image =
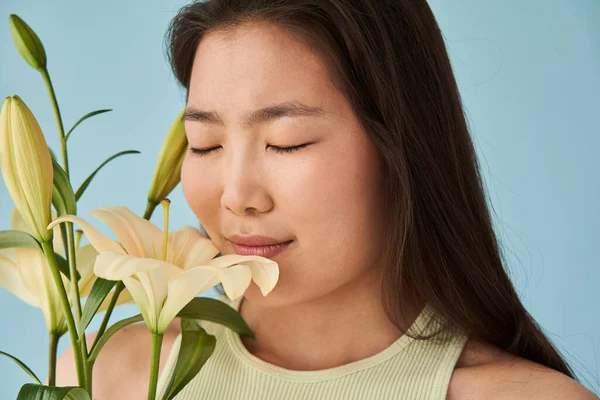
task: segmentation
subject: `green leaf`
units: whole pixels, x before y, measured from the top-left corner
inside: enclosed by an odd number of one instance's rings
[[[86,300],[82,314],[80,325],[81,332],[84,332],[93,318],[100,306],[117,282],[118,281],[108,280],[98,277],[94,283],[90,292]]]
[[[248,336],[254,338],[254,335],[241,316],[238,311],[222,301],[206,297],[196,297],[189,302],[177,315],[179,317],[211,321],[225,326],[237,333],[241,335]]]
[[[80,387],[71,386],[63,387],[38,385],[36,384],[24,384],[21,388],[17,396],[17,400],[90,400],[90,396],[86,390]]]
[[[66,223],[61,223],[60,225],[59,223],[60,229],[60,233],[62,237],[64,252],[65,255],[69,255],[68,242],[67,238],[68,236]]]
[[[33,236],[26,232],[15,230],[6,230],[4,231],[0,231],[0,249],[5,248],[38,248],[42,251],[41,244]],[[68,264],[66,260],[58,254],[56,254],[57,261],[59,270],[68,278],[70,277]],[[77,279],[82,278],[77,270]]]
[[[41,251],[41,244],[33,236],[26,232],[17,230],[5,230],[0,232],[0,248],[12,248],[16,247],[33,248],[39,248]]]
[[[139,154],[140,152],[136,150],[127,150],[129,151],[124,151],[116,154],[110,157],[101,164],[82,184],[77,191],[74,198],[78,201],[84,192],[91,182],[94,177],[107,163],[120,156],[128,154]]]
[[[96,344],[92,349],[88,360],[93,363],[104,345],[117,331],[130,324],[138,322],[143,321],[143,318],[141,314],[136,315],[123,320],[119,321],[106,330],[104,333],[96,343]]]
[[[18,365],[31,377],[40,384],[43,384],[40,380],[30,368],[24,363],[17,358],[5,352],[1,351],[0,350],[0,355],[3,355],[11,359]]]
[[[53,161],[57,161],[58,163],[55,152],[48,146],[49,151],[51,156],[51,158]]]
[[[68,253],[67,232],[65,224],[61,224],[60,227],[63,242],[65,254],[69,254]],[[50,147],[48,147],[53,163],[56,162],[58,165],[58,161],[54,152]],[[59,197],[57,192],[57,199]],[[54,193],[54,189],[53,187],[53,191]],[[54,198],[54,194],[53,192],[53,196]]]
[[[75,124],[68,132],[65,137],[65,141],[67,141],[68,140],[71,133],[78,125],[87,119],[93,116],[107,112],[112,111],[112,109],[104,109],[100,110],[97,110],[89,113],[84,116],[78,120]]]
[[[65,258],[60,255],[55,253],[55,255],[57,262],[59,270],[70,280],[70,272],[68,262]],[[81,276],[77,270],[76,271],[76,275],[78,282],[81,278]]]
[[[183,318],[181,320],[182,337],[176,365],[168,386],[162,399],[167,400],[173,399],[197,374],[212,354],[216,345],[216,337],[207,333],[203,328],[199,326],[195,320]]]
[[[53,168],[54,174],[53,184],[54,182],[52,197],[52,203],[57,211],[58,215],[61,216],[67,214],[76,215],[76,201],[70,181],[62,167],[53,159]]]

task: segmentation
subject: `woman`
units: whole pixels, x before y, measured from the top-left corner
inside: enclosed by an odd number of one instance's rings
[[[264,297],[253,284],[242,298],[233,302],[257,338],[242,338],[218,326],[204,324],[217,338],[217,348],[211,359],[176,399],[210,398],[279,399],[308,398],[337,399],[474,399],[597,398],[574,380],[573,372],[524,308],[506,274],[484,194],[475,153],[463,113],[460,97],[440,30],[426,0],[211,0],[184,6],[169,28],[169,57],[176,76],[187,92],[185,124],[189,145],[181,176],[185,199],[222,253],[259,254],[279,262],[280,279],[273,291]],[[144,325],[125,328],[108,343],[97,362],[93,388],[99,399],[144,398],[151,345]],[[168,364],[160,383],[164,385],[176,359],[177,320],[165,338],[161,366]],[[73,384],[74,376],[69,370],[70,353],[62,356],[57,384]]]

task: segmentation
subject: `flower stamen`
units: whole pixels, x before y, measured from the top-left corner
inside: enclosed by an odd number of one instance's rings
[[[168,233],[169,211],[170,201],[167,197],[160,202],[160,203],[163,207],[164,216],[164,220],[163,243],[163,249],[162,260],[165,261],[167,260]]]

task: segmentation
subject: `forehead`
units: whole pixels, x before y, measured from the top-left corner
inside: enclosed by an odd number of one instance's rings
[[[280,26],[267,23],[255,23],[241,25],[232,30],[209,32],[201,41],[195,55],[191,77],[188,104],[200,107],[215,107],[227,104],[228,108],[256,108],[263,105],[294,99],[319,105],[337,101],[339,94],[331,82],[325,63],[314,50]]]

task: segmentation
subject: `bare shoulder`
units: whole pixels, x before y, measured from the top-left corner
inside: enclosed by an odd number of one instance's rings
[[[150,368],[152,336],[144,322],[125,327],[119,331],[108,340],[96,360],[93,372],[93,384],[94,400],[115,399],[141,399],[146,397]],[[70,347],[57,359],[57,371],[56,382],[57,386],[66,386],[77,385],[77,377],[72,348]],[[174,342],[180,332],[179,318],[176,318],[164,334],[159,369],[162,372]],[[98,332],[94,332],[86,335],[87,344],[90,349]]]
[[[452,375],[447,395],[448,400],[505,399],[558,399],[591,400],[599,398],[577,382],[564,374],[526,359],[512,355],[505,351],[487,343],[475,340],[469,340],[459,359]]]

